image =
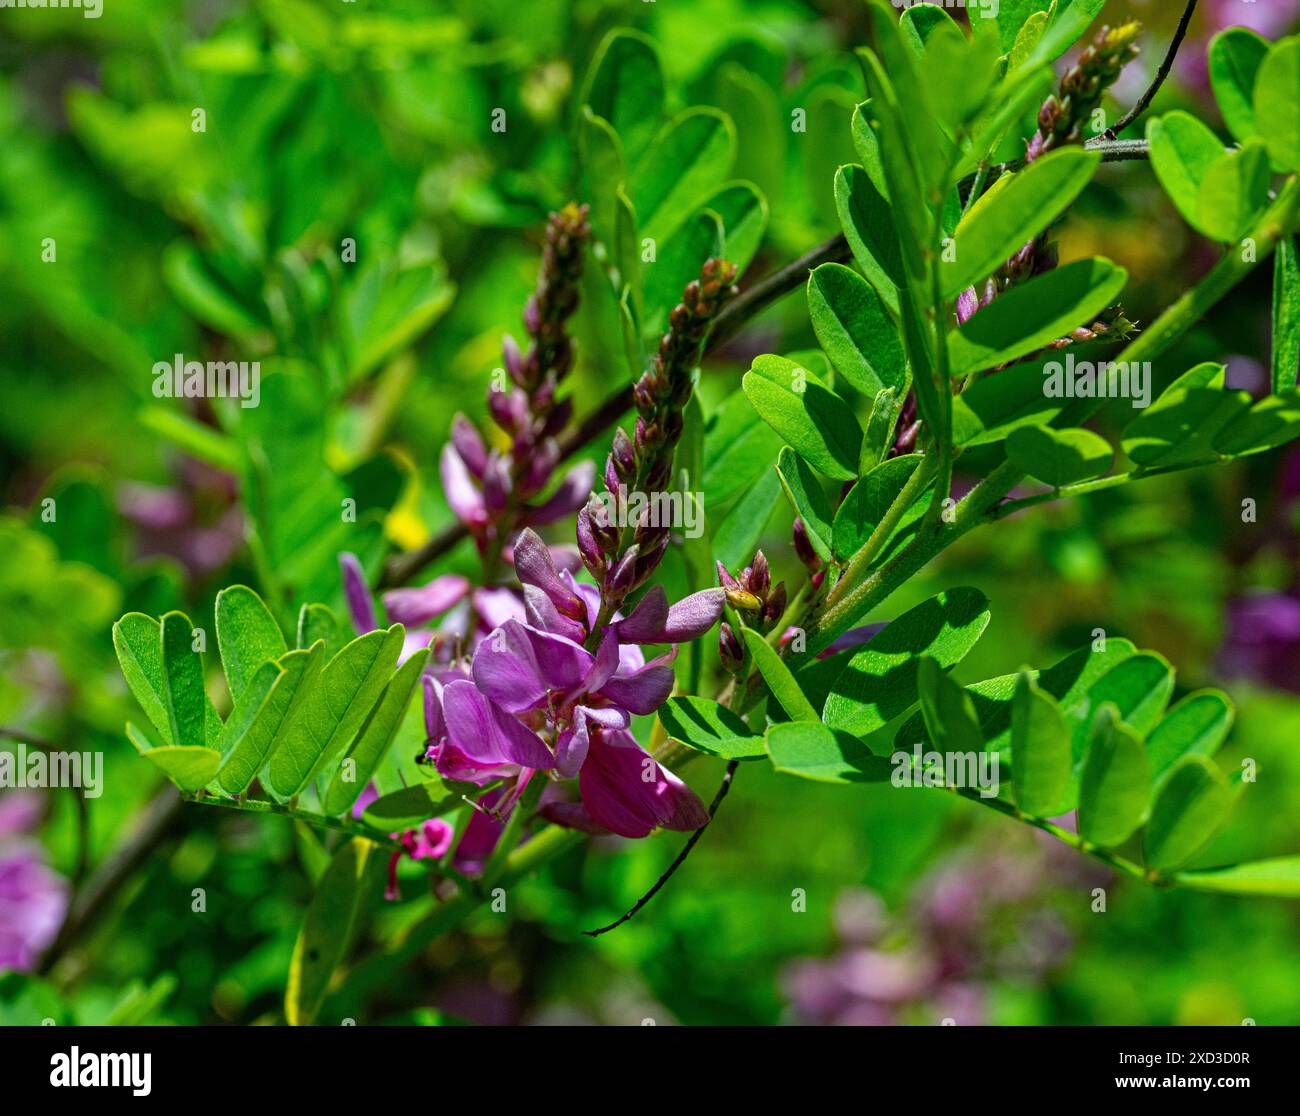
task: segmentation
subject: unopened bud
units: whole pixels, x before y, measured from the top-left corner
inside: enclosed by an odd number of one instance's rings
[[[729,622],[723,621],[719,629],[719,649],[721,662],[724,668],[730,673],[737,673],[743,665],[744,657],[744,648]]]

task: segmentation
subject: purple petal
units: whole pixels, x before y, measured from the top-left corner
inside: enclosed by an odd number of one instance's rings
[[[478,431],[465,415],[458,413],[454,418],[451,430],[451,441],[469,472],[477,478],[482,478],[488,462],[488,451]]]
[[[517,592],[509,588],[475,589],[472,595],[474,610],[485,625],[490,629],[498,627],[511,619],[521,620],[525,618],[525,612]]]
[[[424,715],[427,739],[434,744],[439,743],[446,735],[447,730],[442,708],[442,685],[430,676],[426,675],[423,680]]]
[[[443,706],[450,742],[466,756],[487,765],[515,764],[522,767],[547,768],[553,766],[553,758],[544,743],[533,733],[513,718],[493,706],[474,684],[467,681],[456,681],[447,686],[443,696]]]
[[[657,637],[662,632],[667,621],[669,610],[666,592],[661,585],[654,585],[642,598],[627,618],[619,622],[617,626],[620,639],[625,642],[638,643],[661,642]]]
[[[523,586],[525,614],[528,625],[543,631],[561,635],[579,643],[585,638],[586,630],[581,624],[560,614],[549,597],[537,587],[532,585]]]
[[[532,709],[543,703],[550,687],[535,654],[527,629],[517,621],[511,620],[494,630],[482,640],[475,651],[472,667],[474,682],[484,694],[503,705],[508,711],[517,712]]]
[[[618,634],[612,629],[607,631],[592,662],[591,668],[582,683],[582,692],[591,693],[598,692],[614,676],[620,665],[620,646]]]
[[[584,618],[586,611],[583,603],[562,579],[550,552],[546,545],[538,535],[530,529],[524,529],[516,539],[513,549],[513,560],[520,582],[531,584],[542,590],[552,601],[560,612],[575,619]]]
[[[459,575],[448,574],[436,578],[423,587],[396,589],[384,594],[383,603],[390,623],[401,623],[408,626],[419,626],[425,624],[449,610],[465,596],[471,586],[467,578]]]
[[[443,448],[440,460],[440,474],[445,496],[449,505],[459,521],[471,529],[484,526],[488,519],[486,507],[482,494],[476,486],[466,465],[453,445],[449,443]]]
[[[579,777],[580,794],[589,814],[600,825],[622,836],[633,838],[643,837],[659,826],[680,830],[695,830],[707,823],[708,815],[701,801],[688,786],[661,766],[639,746],[629,733],[603,733],[594,735]]]
[[[968,321],[979,308],[979,299],[976,290],[972,287],[961,292],[958,297],[957,304],[957,321],[959,325]]]
[[[600,689],[600,695],[615,705],[638,715],[649,714],[658,709],[671,694],[675,683],[675,674],[671,666],[664,664],[662,658],[631,674],[617,675],[606,682]]]
[[[357,557],[353,553],[343,552],[339,556],[347,605],[355,628],[360,635],[377,629],[373,600],[364,572]]]
[[[540,505],[524,511],[523,522],[534,525],[543,525],[577,512],[584,506],[591,495],[595,481],[595,464],[588,461],[578,465],[567,473],[554,493]]]
[[[629,618],[618,625],[619,637],[626,642],[641,643],[685,643],[699,637],[712,628],[722,613],[726,598],[725,591],[719,587],[698,592],[669,607],[662,587],[656,586],[648,592]]]
[[[556,753],[556,771],[563,778],[572,778],[578,775],[588,753],[590,740],[585,713],[579,708],[572,727],[563,731],[557,740]]]

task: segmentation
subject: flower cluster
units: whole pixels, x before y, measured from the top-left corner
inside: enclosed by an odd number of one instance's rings
[[[600,609],[599,591],[556,566],[549,550],[536,534],[526,529],[514,546],[514,563],[523,588],[525,620],[508,620],[480,642],[472,657],[425,678],[429,757],[444,777],[482,785],[501,781],[507,790],[490,808],[498,819],[507,816],[536,772],[578,781],[579,800],[557,793],[544,795],[541,812],[552,821],[590,831],[640,838],[658,827],[693,831],[708,818],[696,794],[643,750],[630,730],[632,716],[654,713],[673,690],[675,647],[647,661],[641,647],[648,644],[675,644],[695,639],[716,624],[724,603],[723,590],[705,590],[670,606],[662,587],[651,588],[628,617],[617,615],[600,634],[596,651],[586,650]]]
[[[495,551],[517,526],[547,524],[579,510],[594,485],[594,470],[590,463],[579,464],[562,479],[555,493],[539,504],[529,504],[549,485],[561,456],[556,437],[572,418],[572,399],[558,399],[558,387],[573,365],[573,348],[565,325],[578,306],[584,247],[590,235],[586,206],[570,204],[549,218],[537,288],[523,311],[524,324],[531,343],[526,353],[510,335],[503,342],[504,364],[513,386],[506,390],[489,390],[488,407],[494,421],[511,440],[509,451],[490,449],[471,421],[461,413],[456,416],[439,464],[443,487],[454,513],[470,532],[482,554],[494,560]]]
[[[663,335],[654,362],[633,387],[638,416],[631,439],[621,428],[616,431],[603,475],[608,495],[618,500],[626,490],[654,495],[670,488],[673,453],[684,426],[683,412],[693,389],[693,373],[710,326],[727,300],[735,295],[735,266],[723,260],[711,259],[704,264],[699,279],[688,283],[681,302],[669,314],[669,330]],[[620,527],[607,514],[607,502],[594,494],[578,515],[577,540],[582,562],[601,587],[606,615],[646,581],[658,565],[669,542],[669,526],[646,513],[635,524],[629,545]]]

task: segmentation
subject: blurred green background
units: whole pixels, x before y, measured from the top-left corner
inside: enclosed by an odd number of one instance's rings
[[[481,419],[488,378],[533,286],[545,214],[581,192],[573,130],[584,73],[608,30],[635,26],[658,47],[671,106],[717,104],[737,119],[738,175],[762,186],[772,213],[751,280],[838,231],[830,183],[835,166],[855,160],[847,122],[863,91],[851,51],[865,33],[857,0],[535,0],[357,0],[106,0],[100,20],[67,11],[0,12],[0,722],[105,757],[104,795],[88,802],[90,868],[127,838],[158,788],[121,733],[133,705],[114,664],[108,625],[127,609],[209,616],[217,589],[244,580],[278,600],[338,600],[334,553],[412,547],[452,519],[437,484],[436,458],[456,409]],[[1300,908],[1285,901],[1160,892],[1118,879],[1004,820],[937,792],[817,786],[746,764],[715,825],[668,888],[631,924],[594,942],[577,934],[626,909],[676,854],[678,838],[592,841],[513,893],[508,916],[484,911],[397,973],[359,973],[328,1002],[322,1022],[877,1023],[1300,1023]],[[889,616],[951,584],[976,584],[992,598],[993,626],[957,673],[966,682],[1057,659],[1102,628],[1169,657],[1184,689],[1222,685],[1240,710],[1223,762],[1256,759],[1260,777],[1200,864],[1285,854],[1300,846],[1300,457],[1282,452],[1023,514],[966,540],[888,605]],[[321,856],[319,839],[282,821],[187,808],[51,973],[33,977],[18,932],[39,899],[52,926],[80,857],[72,795],[46,792],[35,816],[0,825],[0,970],[0,1022],[277,1023],[290,952]],[[1144,324],[1213,263],[1213,250],[1183,226],[1144,163],[1107,165],[1059,231],[1063,260],[1101,252],[1131,270],[1126,314]],[[1156,367],[1157,390],[1200,359],[1228,360],[1233,386],[1264,387],[1271,269],[1265,266]],[[256,411],[152,397],[152,365],[173,355],[257,360],[288,373]],[[1276,38],[1300,20],[1297,0],[1206,0],[1158,111],[1185,106],[1216,124],[1202,57],[1213,29],[1244,22]],[[755,353],[792,351],[814,343],[801,295],[776,305],[707,364],[701,391],[710,406],[729,396]],[[582,414],[625,379],[608,293],[593,280],[575,323],[579,360],[570,384]],[[1114,119],[1139,95],[1163,52],[1182,4],[1111,0],[1104,21],[1143,20],[1143,54],[1106,103]],[[362,957],[435,902],[412,870],[403,903],[381,909],[358,949]],[[788,510],[774,505],[763,543],[778,568],[793,572]],[[701,759],[686,775],[707,799],[722,767]],[[360,522],[339,536],[339,494],[358,498]],[[785,124],[793,107],[808,107],[809,133],[793,137]],[[357,264],[338,265],[343,238],[357,241]],[[442,568],[474,568],[465,543]],[[235,462],[262,462],[260,490]],[[258,519],[256,500],[294,513]],[[1257,522],[1241,522],[1245,497],[1257,502]],[[32,880],[3,883],[20,860]]]

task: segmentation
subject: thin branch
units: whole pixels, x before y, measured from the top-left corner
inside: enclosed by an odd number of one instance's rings
[[[126,881],[143,865],[181,817],[183,799],[169,782],[160,788],[148,805],[146,812],[134,833],[94,870],[84,887],[75,897],[56,936],[42,957],[38,970],[39,974],[46,974],[67,950],[96,920]]]
[[[1102,152],[1102,162],[1120,162],[1146,160],[1150,159],[1148,142],[1145,138],[1126,140],[1112,140],[1098,136],[1085,142],[1084,149]]]
[[[1198,0],[1187,0],[1186,6],[1168,51],[1158,70],[1152,83],[1131,110],[1115,125],[1105,133],[1106,138],[1114,140],[1145,112],[1169,75],[1175,62],[1177,55],[1189,29],[1190,23],[1196,9]]]
[[[708,821],[693,833],[678,855],[650,889],[623,915],[613,922],[598,929],[583,931],[584,935],[594,937],[610,932],[631,919],[644,908],[672,877],[685,861],[702,835],[711,823],[719,806],[729,791],[738,762],[732,759],[728,764],[721,784],[708,810]]]
[[[318,827],[330,829],[370,840],[383,845],[393,846],[401,844],[388,833],[347,817],[341,818],[330,817],[267,800],[246,798],[242,800],[208,795],[198,796],[186,796],[185,801],[192,804],[221,807],[249,813],[272,814],[291,818]]]

